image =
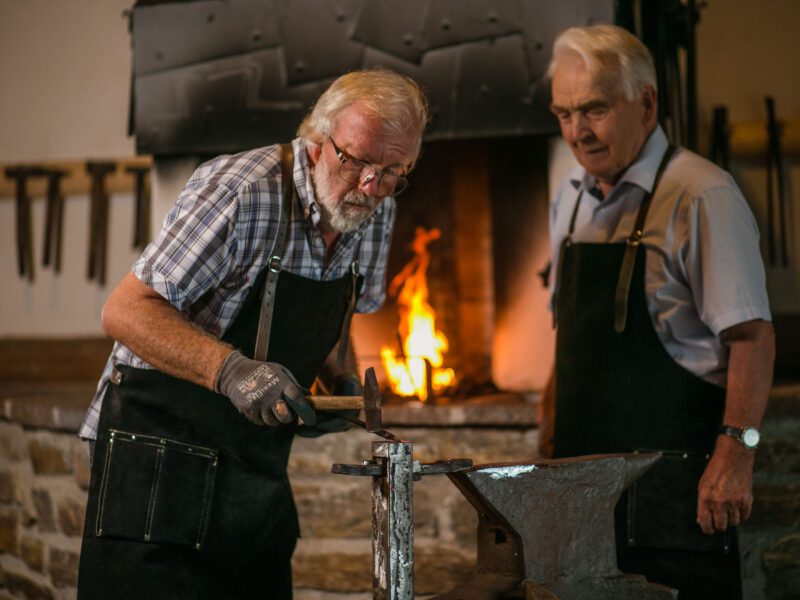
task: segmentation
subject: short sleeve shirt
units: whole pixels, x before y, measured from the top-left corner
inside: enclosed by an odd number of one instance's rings
[[[709,161],[686,149],[679,147],[666,168],[647,216],[642,242],[646,251],[645,294],[654,328],[665,349],[675,361],[697,376],[723,387],[726,383],[727,352],[719,340],[719,333],[734,325],[754,319],[771,320],[756,222],[740,190],[730,175]],[[579,194],[584,191],[572,236],[575,243],[622,243],[632,232],[639,207],[646,193],[652,190],[659,163],[669,144],[664,133],[659,126],[650,136],[636,161],[629,167],[605,199],[598,191],[596,179],[577,166],[561,184],[551,204],[550,223],[553,264],[557,265],[560,246],[569,229],[569,223]],[[551,279],[551,292],[557,284],[557,275]]]
[[[232,155],[220,156],[200,166],[189,179],[176,203],[168,214],[159,234],[146,248],[132,268],[133,274],[163,297],[190,321],[215,337],[222,337],[237,315],[256,279],[271,255],[278,229],[282,200],[280,145],[275,145]],[[386,266],[396,210],[395,200],[390,197],[384,199],[371,217],[356,230],[340,236],[330,260],[318,226],[319,216],[305,144],[301,139],[292,141],[295,155],[293,178],[297,193],[292,209],[282,267],[289,272],[315,280],[334,280],[346,275],[353,261],[357,261],[364,281],[356,312],[373,312],[381,306],[385,298]],[[79,433],[81,437],[92,439],[96,436],[102,399],[113,365],[120,364],[141,368],[152,368],[123,345],[116,342]]]

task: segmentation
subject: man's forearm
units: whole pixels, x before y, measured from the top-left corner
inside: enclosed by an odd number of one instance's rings
[[[127,347],[154,368],[213,390],[216,376],[225,358],[232,348],[187,321],[169,303],[130,273],[122,281],[110,296],[103,310],[102,321],[104,332]]]
[[[728,367],[728,381],[723,424],[741,427],[758,427],[763,417],[771,385],[774,356],[774,332],[769,322],[759,320],[740,324],[725,331],[722,337],[723,341],[730,349]],[[745,448],[738,440],[720,434],[717,439],[714,452],[698,485],[698,503],[697,522],[706,534],[724,530],[730,525],[736,525],[749,517],[752,506],[752,473],[754,461],[754,452]]]
[[[760,424],[764,414],[772,382],[773,368],[775,353],[773,325],[766,321],[757,320],[738,325],[726,331],[722,338],[730,349],[728,367],[726,401],[723,422],[727,425],[742,427],[748,426],[757,428]]]

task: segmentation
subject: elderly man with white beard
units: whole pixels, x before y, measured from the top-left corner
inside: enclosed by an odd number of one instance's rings
[[[377,311],[385,297],[385,272],[396,207],[394,197],[407,187],[407,177],[418,156],[429,109],[423,94],[414,81],[383,69],[353,72],[338,78],[321,96],[291,142],[215,158],[196,169],[166,219],[160,232],[109,297],[102,314],[103,329],[116,342],[79,435],[91,441],[93,464],[78,584],[80,598],[292,598],[290,561],[300,529],[286,471],[292,437],[342,430],[346,426],[342,419],[318,417],[304,395],[327,360],[341,381],[352,383],[354,376],[340,375],[345,352],[331,352],[337,344],[346,348],[351,313]]]

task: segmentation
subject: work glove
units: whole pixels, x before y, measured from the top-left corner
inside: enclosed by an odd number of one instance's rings
[[[297,435],[302,437],[313,438],[330,433],[342,432],[353,426],[350,422],[340,417],[343,415],[352,418],[358,418],[359,409],[347,409],[335,412],[320,412],[317,416],[317,421],[315,425],[311,426],[305,424],[297,428]],[[363,395],[363,387],[357,375],[353,373],[340,373],[334,380],[332,388],[332,395],[345,396],[354,396]]]
[[[215,391],[229,398],[240,413],[251,422],[257,425],[277,426],[281,423],[288,423],[299,417],[306,424],[314,425],[317,420],[315,411],[305,398],[305,392],[287,368],[277,363],[256,361],[248,358],[235,350],[227,356],[221,367],[215,383]]]

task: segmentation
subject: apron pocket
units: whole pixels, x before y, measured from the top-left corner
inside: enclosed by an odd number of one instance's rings
[[[708,461],[707,455],[658,450],[639,450],[643,452],[661,452],[662,456],[644,476],[632,484],[627,495],[627,546],[632,547],[663,549],[729,552],[731,544],[730,530],[710,535],[704,534],[696,522],[698,484]]]
[[[217,450],[156,436],[134,434],[111,429],[104,461],[94,533],[99,537],[118,538],[143,542],[187,545],[200,550],[208,527],[218,460]]]

